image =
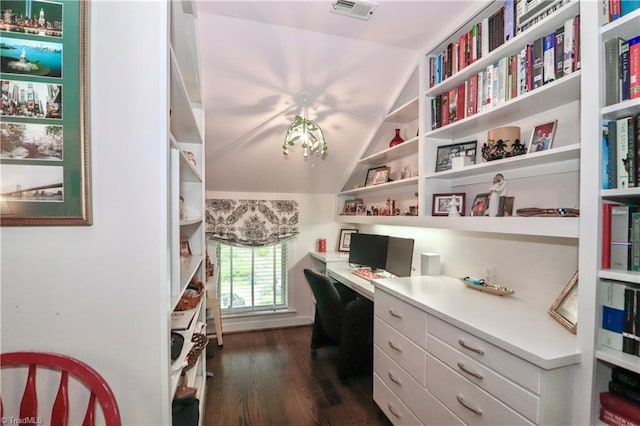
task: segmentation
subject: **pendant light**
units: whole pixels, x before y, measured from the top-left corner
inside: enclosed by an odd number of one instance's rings
[[[296,115],[294,120],[287,130],[285,135],[285,139],[282,146],[284,155],[288,155],[288,149],[300,141],[304,157],[308,158],[309,154],[325,155],[328,149],[323,132],[319,125],[314,121],[306,118],[306,107],[312,100],[312,95],[306,91],[296,96],[296,103],[303,108],[303,115]]]

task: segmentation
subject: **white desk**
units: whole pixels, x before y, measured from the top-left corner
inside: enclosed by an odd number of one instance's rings
[[[373,302],[374,299],[374,287],[372,283],[355,275],[351,272],[354,268],[350,268],[346,262],[334,262],[327,264],[326,271],[327,275],[344,285],[350,288]]]

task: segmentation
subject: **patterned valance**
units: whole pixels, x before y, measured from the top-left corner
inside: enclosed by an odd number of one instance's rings
[[[256,247],[271,245],[294,238],[298,233],[298,202],[289,200],[243,200],[221,199],[206,199],[206,233],[208,238],[232,245]]]

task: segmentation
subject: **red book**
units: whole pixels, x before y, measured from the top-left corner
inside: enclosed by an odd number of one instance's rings
[[[474,73],[467,81],[467,105],[466,116],[470,116],[477,113],[478,87],[478,75]]]
[[[601,406],[599,419],[601,420],[609,425],[616,426],[640,426],[640,423],[636,422],[606,408]]]
[[[581,59],[580,50],[580,15],[576,15],[573,20],[574,28],[573,48],[574,56],[573,67],[573,71],[581,69],[581,64],[580,57]]]
[[[599,397],[601,406],[613,412],[623,416],[634,422],[640,422],[640,405],[622,397],[609,392],[602,392]]]
[[[630,91],[629,93],[630,99],[640,98],[640,36],[637,36],[629,40],[629,71]]]
[[[448,118],[449,123],[453,123],[458,120],[458,116],[457,109],[458,105],[457,98],[457,89],[453,89],[448,92],[449,117]]]
[[[603,203],[602,208],[603,212],[602,217],[602,269],[610,269],[611,265],[611,253],[610,255],[611,247],[611,210],[613,206],[618,204],[610,203]]]
[[[449,124],[449,103],[448,92],[447,92],[441,95],[441,125],[444,126]]]
[[[466,56],[467,34],[465,33],[460,36],[459,40],[458,59],[458,69],[463,69],[466,65]]]
[[[610,22],[617,19],[621,17],[621,5],[620,0],[609,0],[609,20]]]
[[[466,100],[465,87],[465,83],[459,85],[457,91],[457,120],[461,120],[461,119],[465,118],[466,110],[465,104]]]

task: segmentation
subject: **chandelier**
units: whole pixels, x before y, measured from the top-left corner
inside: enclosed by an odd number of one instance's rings
[[[315,153],[318,155],[325,155],[328,149],[322,129],[315,121],[308,119],[301,115],[296,115],[294,120],[287,130],[285,135],[285,139],[282,147],[284,155],[288,155],[289,148],[294,146],[299,140],[303,151],[303,155],[306,159],[310,153]],[[305,92],[296,97],[296,102],[306,110],[306,106],[311,102],[311,95]]]

